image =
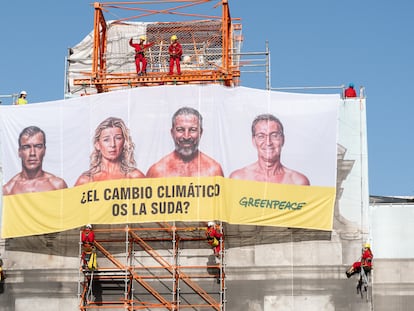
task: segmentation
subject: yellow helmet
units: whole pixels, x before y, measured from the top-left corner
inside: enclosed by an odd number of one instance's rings
[[[177,40],[178,39],[176,35],[172,35],[171,38],[171,40]]]
[[[365,243],[364,246],[364,248],[370,248],[370,243]]]
[[[143,35],[139,37],[139,39],[145,41],[146,39],[147,38]]]

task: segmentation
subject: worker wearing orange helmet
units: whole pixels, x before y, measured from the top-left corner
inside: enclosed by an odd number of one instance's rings
[[[171,43],[168,49],[169,57],[170,55],[169,68],[169,75],[173,75],[174,68],[174,64],[175,64],[177,73],[179,76],[181,73],[180,63],[183,51],[181,45],[178,41],[178,39],[176,35],[172,35],[174,36],[171,36]]]
[[[354,274],[359,273],[361,270],[362,266],[365,272],[370,272],[372,268],[373,252],[372,254],[371,248],[369,243],[365,243],[363,247],[362,254],[360,261],[354,262],[353,264],[346,272],[347,277],[349,278]]]
[[[146,38],[145,36],[140,36],[140,41],[137,45],[137,43],[133,43],[133,38],[130,39],[129,44],[129,45],[135,49],[135,57],[136,71],[139,76],[147,74],[146,73],[147,62],[144,51],[156,43],[151,43],[145,44]]]

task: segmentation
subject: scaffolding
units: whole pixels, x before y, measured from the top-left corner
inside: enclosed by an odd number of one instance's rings
[[[227,86],[239,86],[240,68],[239,68],[242,37],[241,32],[242,28],[240,23],[234,23],[239,19],[231,18],[227,0],[221,0],[221,16],[216,16],[181,12],[186,9],[212,2],[212,0],[174,0],[152,1],[147,0],[136,2],[94,2],[94,30],[87,42],[83,42],[84,46],[90,52],[79,52],[76,47],[68,50],[65,94],[81,93],[81,95],[106,92],[116,89],[141,86],[148,86],[172,84],[221,84]],[[129,41],[132,37],[136,43],[141,35],[146,37],[146,43],[154,43],[145,53],[148,64],[146,75],[140,76],[136,74],[134,59],[134,49],[129,46]],[[169,63],[168,49],[172,35],[176,35],[183,49],[183,56],[181,62],[181,74],[168,75]],[[182,20],[174,21],[152,22],[139,21],[150,15],[179,16]],[[114,10],[125,12],[140,12],[140,14],[107,21],[104,17]],[[163,8],[153,8],[160,4]],[[171,6],[175,3],[182,3],[179,5]],[[144,7],[150,5],[150,9]]]
[[[80,260],[78,294],[80,310],[89,310],[99,308],[133,310],[182,310],[190,308],[200,310],[225,310],[226,297],[225,272],[225,254],[223,238],[220,242],[222,246],[219,258],[213,255],[211,249],[207,243],[205,234],[206,226],[194,226],[201,224],[152,223],[140,226],[136,225],[106,229],[95,229],[96,239],[94,244],[98,265],[97,269],[89,269],[82,260],[82,243],[80,242],[79,252]]]

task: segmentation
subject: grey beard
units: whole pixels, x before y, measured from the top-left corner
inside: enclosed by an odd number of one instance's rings
[[[198,149],[198,145],[194,145],[190,147],[184,147],[176,146],[175,150],[180,156],[183,160],[187,162],[193,159],[197,154]]]

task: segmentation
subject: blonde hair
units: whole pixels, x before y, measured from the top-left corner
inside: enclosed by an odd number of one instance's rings
[[[109,117],[103,121],[97,126],[93,140],[93,146],[98,142],[100,137],[103,130],[109,128],[116,128],[114,127],[121,128],[124,139],[124,144],[122,152],[119,159],[118,159],[121,165],[121,171],[126,174],[132,171],[136,168],[136,163],[134,157],[134,152],[135,146],[130,135],[129,130],[122,119],[113,117]],[[90,175],[98,173],[101,169],[102,155],[100,151],[95,148],[94,149],[90,156],[90,169],[84,174]]]

